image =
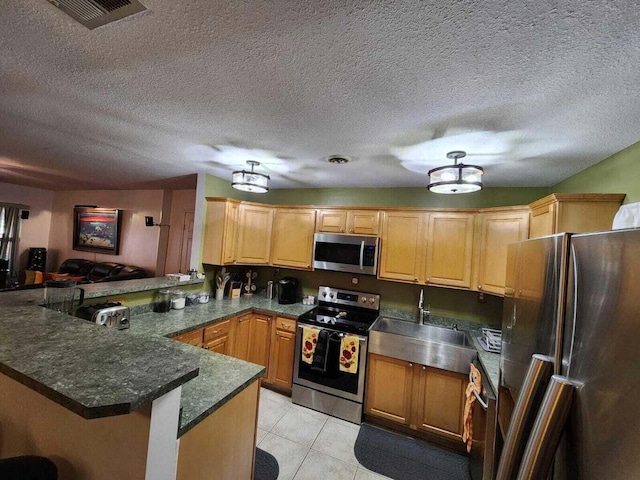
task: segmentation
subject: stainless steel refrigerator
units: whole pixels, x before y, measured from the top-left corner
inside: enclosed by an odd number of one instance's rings
[[[640,368],[636,360],[640,345],[640,229],[572,235],[563,234],[520,242],[509,247],[507,289],[504,303],[501,378],[498,406],[499,424],[506,436],[497,479],[545,479],[548,471],[553,479],[614,480],[640,478],[640,419],[636,397],[640,389]]]

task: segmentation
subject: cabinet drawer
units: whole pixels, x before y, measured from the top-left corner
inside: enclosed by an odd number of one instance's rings
[[[283,330],[291,332],[295,332],[296,327],[297,323],[296,320],[281,317],[277,317],[276,320],[276,329]]]
[[[202,347],[203,340],[203,329],[198,329],[192,331],[181,334],[172,338],[175,340],[192,345],[199,347]]]
[[[230,320],[226,320],[207,327],[204,330],[204,342],[208,342],[210,340],[220,336],[228,334],[230,330]]]

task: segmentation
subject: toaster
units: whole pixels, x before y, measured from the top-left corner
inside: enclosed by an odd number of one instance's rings
[[[121,330],[130,328],[130,309],[118,302],[107,302],[81,307],[76,311],[76,316],[100,325]]]

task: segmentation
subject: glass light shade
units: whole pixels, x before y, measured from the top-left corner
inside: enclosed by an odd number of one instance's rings
[[[450,194],[471,193],[482,189],[482,185],[481,178],[484,173],[482,167],[461,164],[457,164],[433,169],[429,171],[430,182],[428,186],[429,190],[435,193]]]
[[[236,171],[232,173],[232,187],[238,190],[255,193],[265,193],[269,191],[268,184],[269,176],[262,174],[243,170],[241,171]]]

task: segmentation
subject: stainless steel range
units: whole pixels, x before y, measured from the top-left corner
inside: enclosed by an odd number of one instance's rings
[[[296,335],[292,397],[293,402],[357,424],[361,423],[363,407],[369,328],[379,315],[379,295],[338,289],[321,286],[318,291],[319,306],[299,317]]]

